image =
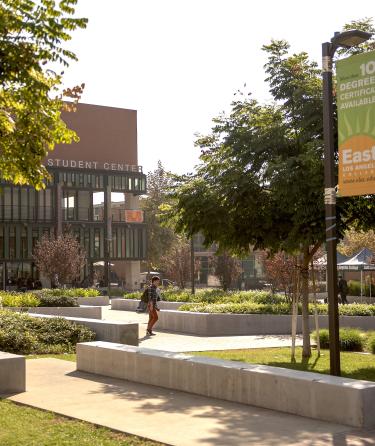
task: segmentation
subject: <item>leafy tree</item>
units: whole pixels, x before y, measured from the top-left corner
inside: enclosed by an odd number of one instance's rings
[[[37,243],[34,249],[33,256],[34,262],[41,273],[51,280],[51,283],[57,285],[63,285],[74,281],[79,278],[80,273],[86,262],[86,253],[77,240],[71,233],[66,233],[57,237],[45,237]]]
[[[145,213],[147,223],[148,249],[149,269],[160,269],[160,260],[171,247],[173,243],[177,241],[175,232],[171,226],[163,226],[160,221],[159,215],[161,205],[166,202],[169,189],[171,186],[171,174],[165,170],[161,162],[162,161],[158,161],[158,167],[153,171],[148,173],[147,178],[147,197],[141,201],[141,206]]]
[[[76,0],[0,0],[0,172],[2,179],[21,184],[30,184],[38,188],[43,187],[44,181],[48,176],[48,172],[41,163],[44,157],[58,143],[70,143],[78,139],[75,133],[67,128],[61,117],[62,109],[72,109],[64,103],[64,99],[78,100],[84,84],[61,92],[62,72],[53,71],[62,66],[67,67],[70,60],[76,60],[75,53],[63,48],[62,43],[69,40],[73,31],[86,26],[87,20],[82,18],[74,18]]]
[[[224,252],[219,255],[215,255],[212,259],[215,274],[218,278],[224,291],[226,291],[231,288],[237,279],[239,278],[242,271],[241,262],[236,257],[232,256],[226,252]]]
[[[270,281],[274,290],[283,290],[286,296],[290,297],[293,291],[293,283],[295,275],[296,266],[297,262],[295,257],[291,255],[284,252],[279,252],[269,257],[264,256],[264,265],[266,273],[267,280]]]
[[[196,174],[183,176],[176,180],[175,206],[165,210],[166,218],[170,215],[176,222],[176,229],[187,234],[202,233],[208,246],[215,241],[221,249],[239,253],[247,253],[250,246],[256,249],[267,249],[274,253],[280,251],[299,256],[302,285],[303,356],[311,356],[308,308],[308,271],[311,260],[325,239],[325,220],[323,194],[324,183],[322,109],[322,85],[321,74],[316,63],[310,60],[307,53],[289,54],[289,44],[281,39],[263,47],[268,59],[265,66],[266,78],[275,102],[263,105],[248,95],[238,92],[229,115],[223,114],[214,119],[214,126],[210,135],[199,137],[196,143],[202,150],[201,161]],[[358,227],[372,226],[374,222],[374,196],[338,199],[338,234],[341,238],[344,231],[351,223]]]
[[[362,231],[355,230],[351,228],[345,232],[344,238],[338,247],[338,249],[343,255],[350,256],[354,255],[362,249],[367,248],[371,250],[375,253],[375,234],[374,230]]]
[[[183,236],[175,236],[174,242],[166,252],[160,257],[159,262],[161,269],[167,278],[177,283],[180,288],[185,288],[187,283],[191,278],[191,243]]]

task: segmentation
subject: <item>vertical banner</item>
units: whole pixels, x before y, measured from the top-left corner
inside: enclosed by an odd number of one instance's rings
[[[336,63],[337,81],[338,133],[339,151],[339,196],[345,196],[375,194],[375,51],[349,57]]]

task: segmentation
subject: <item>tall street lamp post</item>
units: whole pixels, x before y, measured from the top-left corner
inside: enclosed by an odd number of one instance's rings
[[[340,33],[336,33],[330,42],[322,43],[323,92],[323,121],[324,143],[324,176],[325,188],[324,192],[325,206],[326,238],[327,263],[328,304],[329,326],[330,364],[330,371],[331,375],[340,376],[339,324],[338,301],[337,278],[337,255],[336,250],[337,246],[336,229],[336,194],[335,157],[334,159],[335,148],[334,143],[332,73],[333,58],[335,53],[338,48],[350,48],[358,45],[366,41],[371,37],[370,33],[357,30],[353,30]]]

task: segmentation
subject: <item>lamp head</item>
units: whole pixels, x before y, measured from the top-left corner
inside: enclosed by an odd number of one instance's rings
[[[370,39],[372,34],[364,31],[356,30],[345,31],[340,33],[336,32],[334,36],[331,40],[332,45],[337,48],[340,47],[346,48],[350,48],[358,45]]]

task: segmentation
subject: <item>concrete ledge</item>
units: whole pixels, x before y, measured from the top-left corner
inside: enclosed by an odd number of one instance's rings
[[[139,304],[139,300],[119,298],[111,299],[111,306],[112,310],[135,311]],[[160,309],[171,310],[176,310],[182,305],[187,302],[175,302],[159,301],[158,305]]]
[[[229,314],[188,312],[168,310],[164,310],[159,312],[159,319],[157,328],[164,330],[206,336],[254,335],[290,334],[291,330],[291,315],[255,314]],[[346,327],[359,328],[363,330],[375,330],[375,317],[371,316],[340,316],[340,327]],[[320,328],[328,328],[328,315],[320,315],[319,320]],[[302,321],[301,316],[298,316],[297,325],[297,332],[301,334],[302,328]],[[310,326],[312,330],[314,326],[314,318],[310,315]]]
[[[84,306],[88,305],[89,306],[106,306],[110,305],[110,301],[108,296],[96,296],[94,297],[78,297],[77,300],[78,304]]]
[[[114,321],[100,320],[70,317],[63,317],[63,318],[80,325],[83,325],[93,330],[96,334],[96,339],[100,341],[104,341],[138,346],[139,342],[139,329],[137,323],[128,323],[120,321]],[[46,318],[57,317],[52,315],[34,314],[34,313],[29,316]]]
[[[375,427],[375,383],[274,367],[207,358],[101,342],[77,343],[77,370],[117,378],[143,383],[220,399],[252,405],[297,415],[359,427]]]
[[[28,313],[35,313],[40,314],[60,316],[67,317],[74,317],[92,319],[102,319],[102,307],[98,306],[84,306],[82,307],[33,307],[28,309]]]
[[[25,357],[5,352],[0,352],[0,394],[4,395],[9,394],[24,392],[26,389],[26,370]]]

